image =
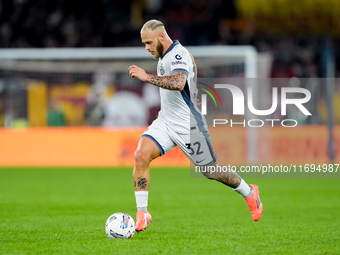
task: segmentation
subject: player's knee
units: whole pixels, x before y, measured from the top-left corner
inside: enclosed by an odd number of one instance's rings
[[[200,171],[203,175],[205,177],[210,180],[215,180],[215,177],[213,172],[211,172],[209,167],[204,167],[200,166]],[[198,167],[197,165],[196,168]]]
[[[147,165],[151,162],[148,162],[148,156],[146,152],[142,150],[138,149],[135,152],[134,156],[135,164],[136,167],[142,167]]]
[[[218,178],[216,174],[215,168],[215,164],[213,165],[202,167],[200,167],[200,171],[207,179],[212,180],[216,180]]]
[[[212,180],[216,180],[216,178],[213,173],[212,174],[209,170],[208,172],[202,172],[202,173],[207,179]]]
[[[208,172],[202,172],[202,173],[206,178],[211,179],[210,177],[211,177],[210,173]]]

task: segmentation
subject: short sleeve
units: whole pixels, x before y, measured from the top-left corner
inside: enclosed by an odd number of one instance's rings
[[[189,61],[191,60],[189,54],[185,51],[177,51],[172,55],[171,64],[170,62],[171,74],[172,74],[177,71],[183,71],[187,73],[189,76]]]

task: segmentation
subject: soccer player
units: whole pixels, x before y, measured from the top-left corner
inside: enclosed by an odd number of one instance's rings
[[[132,78],[136,77],[140,80],[160,87],[161,107],[158,117],[148,128],[141,137],[135,153],[135,163],[133,173],[133,179],[137,206],[136,231],[146,230],[148,223],[153,219],[147,210],[150,181],[149,165],[152,160],[163,155],[178,145],[195,166],[218,166],[216,156],[212,146],[206,123],[197,106],[196,99],[196,86],[197,70],[194,59],[190,53],[176,40],[171,40],[166,31],[163,22],[156,20],[150,20],[144,24],[141,30],[141,40],[145,45],[145,49],[158,61],[157,70],[157,76],[146,73],[145,70],[135,65],[129,66],[129,74]],[[250,209],[254,221],[258,221],[261,217],[263,208],[260,200],[258,187],[253,184],[248,185],[236,172],[230,171],[223,172],[219,171],[202,173],[209,179],[216,180],[232,188],[244,197]]]

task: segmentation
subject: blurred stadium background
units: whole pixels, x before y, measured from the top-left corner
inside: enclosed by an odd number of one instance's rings
[[[155,119],[160,108],[157,88],[130,78],[126,70],[130,64],[139,64],[150,72],[156,73],[156,62],[146,54],[139,58],[134,57],[130,47],[142,47],[139,35],[141,27],[145,21],[155,18],[163,21],[171,38],[178,39],[185,46],[227,46],[231,49],[247,45],[253,46],[258,52],[255,65],[257,70],[256,78],[285,78],[287,83],[294,83],[295,78],[336,78],[329,83],[317,84],[313,92],[317,100],[313,100],[313,116],[299,120],[299,126],[292,131],[276,127],[259,134],[258,162],[278,164],[295,164],[339,162],[340,130],[340,2],[336,0],[295,1],[291,0],[216,0],[208,1],[178,0],[90,1],[85,4],[77,0],[1,0],[0,8],[0,166],[116,166],[133,164],[133,154],[139,138],[145,127]],[[245,77],[246,64],[244,60],[230,56],[223,59],[216,57],[198,58],[199,77],[219,78],[234,77]],[[227,143],[215,145],[226,153],[219,155],[229,162],[239,165],[249,163],[247,153],[247,131],[243,128],[236,128],[226,136]],[[156,161],[157,165],[187,165],[187,160],[178,149]],[[270,85],[266,89],[263,93],[270,91]]]
[[[124,242],[108,239],[104,232],[104,223],[110,214],[120,211],[135,215],[136,209],[131,176],[134,152],[141,134],[157,115],[160,108],[157,88],[128,77],[127,67],[132,64],[138,64],[155,74],[157,64],[144,49],[139,36],[141,26],[145,21],[155,18],[163,21],[172,39],[179,39],[182,44],[189,47],[197,62],[199,77],[218,79],[252,77],[276,79],[284,86],[299,86],[308,88],[314,98],[307,107],[313,114],[306,119],[290,108],[286,118],[298,119],[299,125],[294,128],[283,128],[279,125],[252,130],[242,127],[210,131],[220,162],[238,166],[253,163],[249,154],[254,152],[256,164],[289,165],[340,163],[340,0],[181,0],[0,0],[0,254],[264,254],[340,254],[339,187],[339,172],[312,179],[310,174],[283,178],[279,175],[253,179],[243,176],[248,183],[256,183],[261,189],[261,199],[265,209],[261,221],[254,223],[242,198],[237,194],[223,185],[204,179],[190,178],[188,161],[178,147],[152,162],[152,181],[148,208],[154,218],[147,231],[134,236],[132,240]],[[261,82],[257,92],[258,108],[269,109],[271,104],[270,87],[279,87],[278,83]],[[223,104],[228,115],[231,111],[231,101]],[[246,61],[244,56],[250,52],[254,61]],[[274,113],[270,118],[282,119],[282,115]],[[304,81],[316,81],[307,86]],[[208,96],[208,105],[213,103]]]

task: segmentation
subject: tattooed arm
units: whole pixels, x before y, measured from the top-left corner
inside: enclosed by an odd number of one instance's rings
[[[149,74],[148,74],[141,68],[137,66],[133,65],[134,66],[130,66],[129,71],[130,76],[134,78],[135,77],[144,82],[147,82],[154,85],[165,89],[182,91],[183,90],[186,83],[187,77],[187,76],[186,72],[181,71],[177,71],[172,74],[173,75],[163,76],[157,76]]]
[[[187,75],[185,72],[181,71],[177,71],[172,74],[173,75],[165,76],[157,76],[151,75],[149,74],[147,80],[146,78],[146,82],[148,82],[159,87],[170,90],[177,90],[182,91],[184,88],[187,79]]]

